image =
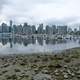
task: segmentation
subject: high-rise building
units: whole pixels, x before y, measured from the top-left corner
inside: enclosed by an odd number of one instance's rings
[[[51,33],[56,34],[57,30],[55,25],[52,25],[52,28],[53,32]]]
[[[36,29],[35,25],[32,25],[31,28],[31,33],[34,34],[36,33]]]
[[[9,32],[9,26],[6,25],[8,24],[2,23],[2,32],[6,33]]]
[[[77,28],[74,28],[74,33],[78,32],[77,31]]]
[[[45,34],[49,34],[49,26],[47,24],[46,28],[45,32],[47,33]]]
[[[24,23],[23,28],[23,34],[27,35],[31,34],[31,26],[26,23]]]
[[[70,34],[72,31],[71,27],[70,29],[69,27],[67,32]]]
[[[67,34],[67,26],[57,26],[58,34]]]
[[[13,31],[12,24],[12,20],[10,20],[9,32],[12,32]]]
[[[37,30],[38,34],[43,34],[43,24],[39,24],[39,26]]]
[[[0,26],[0,33],[2,33],[2,26]]]
[[[46,27],[45,33],[46,31],[46,34],[53,34],[53,31],[52,26],[51,28],[48,24]]]
[[[10,25],[12,28],[12,20],[10,20]]]
[[[23,29],[21,24],[17,26],[17,34],[22,34],[23,30]]]
[[[18,30],[17,26],[15,25],[13,25],[13,30],[14,34],[17,34]]]

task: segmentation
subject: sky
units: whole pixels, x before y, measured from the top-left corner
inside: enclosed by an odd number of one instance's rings
[[[60,24],[71,25],[73,24],[78,25],[80,22],[80,0],[0,0],[0,23],[5,22],[9,22],[9,20],[12,20],[14,23],[18,24],[22,23],[21,24],[25,22],[28,22],[30,24],[37,24],[41,23],[48,24]]]

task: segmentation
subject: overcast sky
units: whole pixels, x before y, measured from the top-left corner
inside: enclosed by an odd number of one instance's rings
[[[10,19],[13,20],[14,23],[21,23],[28,22],[30,24],[37,24],[41,23],[50,24],[75,24],[80,23],[80,0],[0,0],[0,22],[5,21],[3,22],[8,22]]]

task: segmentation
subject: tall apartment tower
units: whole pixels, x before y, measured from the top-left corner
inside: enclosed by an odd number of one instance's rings
[[[10,20],[10,25],[12,28],[12,20]]]
[[[9,32],[12,32],[13,31],[12,26],[12,20],[10,20]]]
[[[67,26],[57,26],[58,32],[58,34],[67,34]]]

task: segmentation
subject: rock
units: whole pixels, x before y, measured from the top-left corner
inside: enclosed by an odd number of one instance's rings
[[[76,77],[80,79],[80,75],[76,75],[78,76]]]
[[[61,69],[60,72],[63,72],[65,70]]]
[[[59,64],[57,64],[53,67],[57,68],[61,68],[63,66]]]
[[[74,70],[76,71],[80,70],[76,67],[74,67]]]
[[[74,77],[76,75],[73,73],[71,73],[71,76]]]
[[[4,74],[0,72],[0,76],[2,76]]]
[[[7,63],[3,65],[2,64],[1,68],[5,68],[11,65]]]
[[[60,75],[59,74],[59,71],[57,69],[54,71],[56,76]]]
[[[57,73],[59,71],[57,69],[53,72]]]
[[[69,63],[71,60],[71,58],[66,58],[65,57],[64,62]]]
[[[25,66],[27,64],[25,62],[21,62],[20,64],[21,66]]]
[[[28,78],[30,76],[26,74],[22,74],[18,77],[24,78],[24,77]]]
[[[33,77],[33,80],[53,80],[55,79],[51,79],[51,76],[47,74],[40,73],[36,75]]]
[[[66,73],[64,76],[65,79],[68,79],[68,75]]]
[[[60,73],[55,73],[56,76],[60,75],[58,74]]]
[[[78,75],[80,75],[80,70],[75,73]]]
[[[53,69],[54,67],[54,65],[53,64],[49,64],[48,67],[48,68]]]
[[[49,73],[48,70],[42,70],[42,73],[47,74]]]
[[[68,74],[72,75],[71,74],[71,71],[69,70],[67,70]]]
[[[14,65],[18,62],[14,61],[13,60],[12,65]]]
[[[64,64],[64,68],[67,68],[69,66],[65,65]]]
[[[47,62],[48,60],[47,56],[46,58],[45,56],[42,60],[43,62]]]
[[[8,71],[7,70],[3,70],[2,73],[3,74],[7,73]]]
[[[14,74],[10,76],[8,75],[7,74],[6,79],[9,80],[9,79],[12,80],[17,80],[17,76],[18,75]]]
[[[39,71],[39,69],[37,68],[34,69],[35,74],[37,74]]]
[[[4,67],[7,67],[11,65],[7,63],[7,64],[4,65]]]
[[[14,69],[15,72],[21,72],[20,69]]]

